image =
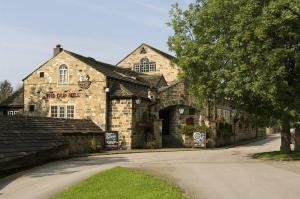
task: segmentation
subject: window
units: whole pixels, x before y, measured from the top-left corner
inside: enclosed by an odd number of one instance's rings
[[[11,116],[17,115],[16,114],[20,111],[8,111],[8,115]]]
[[[74,118],[74,106],[67,106],[67,118]]]
[[[40,73],[40,78],[44,78],[44,72],[40,72],[39,75]]]
[[[148,115],[147,110],[143,107],[138,107],[136,110],[136,120],[137,122],[144,121],[148,120]]]
[[[133,70],[137,71],[138,72],[143,72],[156,71],[156,63],[154,62],[148,62],[150,61],[146,58],[142,58],[144,59],[141,59],[140,63],[136,64],[134,64]]]
[[[57,118],[58,114],[57,115],[58,109],[57,111],[57,106],[51,106],[51,117],[56,118]]]
[[[152,61],[149,65],[149,71],[156,71],[156,64],[153,62]]]
[[[134,71],[140,72],[140,68],[139,64],[135,64],[134,67]]]
[[[29,105],[29,111],[32,112],[35,110],[35,105]]]
[[[64,106],[60,106],[59,109],[59,117],[61,118],[65,118],[65,107]]]
[[[69,106],[51,106],[51,108],[50,113],[51,117],[56,118],[74,118],[74,106],[67,105]]]
[[[59,68],[59,84],[67,84],[68,82],[68,67],[65,65],[61,65]]]

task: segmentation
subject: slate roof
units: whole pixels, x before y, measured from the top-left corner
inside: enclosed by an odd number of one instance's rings
[[[27,156],[32,155],[44,151],[50,150],[59,147],[67,146],[68,144],[66,140],[65,140],[63,136],[51,131],[39,130],[31,131],[33,130],[0,130],[0,164],[6,162],[21,158]]]
[[[24,97],[23,94],[23,87],[21,88],[16,91],[6,99],[0,103],[0,107],[21,107],[19,108],[23,107],[24,103],[23,98]]]
[[[174,56],[160,50],[154,47],[144,43],[143,45],[144,45],[150,48],[163,56],[168,59],[172,60],[176,60],[177,58]]]
[[[141,77],[141,73],[136,72],[129,69],[126,69],[108,64],[106,63],[100,62],[92,58],[83,56],[70,51],[64,50],[67,53],[81,61],[97,70],[98,71],[109,77],[125,81],[150,87],[153,86],[148,81]]]
[[[165,82],[163,75],[150,75],[142,73],[137,72],[127,68],[123,68],[109,64],[98,61],[90,57],[86,57],[82,55],[63,49],[62,51],[77,59],[98,71],[105,75],[113,80],[119,80],[120,82],[117,90],[117,86],[111,96],[121,97],[124,93],[124,97],[131,96],[135,96],[144,97],[146,92],[146,97],[149,88],[157,88],[160,82],[164,80]],[[49,60],[37,69],[35,71],[42,67],[45,64],[49,62]],[[24,80],[30,76],[33,72],[29,75],[22,80]]]
[[[165,80],[163,75],[152,75],[140,74],[140,77],[144,78],[147,82],[157,88],[158,87],[160,82],[162,81],[166,81]]]
[[[140,86],[129,84],[125,82],[114,81],[113,83],[112,81],[112,86],[110,89],[110,96],[111,98],[130,97],[134,97],[147,98],[148,96],[148,89],[140,87]]]
[[[32,130],[30,131],[43,130],[63,134],[86,133],[103,133],[103,130],[92,121],[87,119],[66,119],[60,118],[38,117],[32,117],[18,116],[16,117],[0,117],[0,131],[11,130]]]
[[[28,164],[25,162],[19,163],[29,157],[40,154],[45,157],[51,155],[51,151],[59,150],[68,146],[68,144],[63,135],[83,134],[98,133],[96,134],[103,133],[99,127],[90,120],[68,119],[47,118],[37,117],[23,117],[0,117],[0,171],[3,169],[22,167],[22,164]]]
[[[163,92],[179,84],[179,83],[186,82],[186,80],[182,80],[181,79],[177,80],[173,82],[169,85],[159,88],[158,90],[159,94],[161,92]]]

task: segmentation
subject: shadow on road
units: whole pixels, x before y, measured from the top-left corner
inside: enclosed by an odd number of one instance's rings
[[[127,162],[126,158],[120,157],[80,157],[82,158],[71,159],[59,164],[55,164],[55,162],[51,163],[46,166],[42,166],[42,168],[36,170],[28,173],[26,174],[27,176],[36,177],[50,176],[55,175],[68,174],[77,172],[79,167],[93,166],[97,165],[101,165],[114,163]]]
[[[126,158],[122,157],[79,157],[81,158],[77,158],[66,160],[56,161],[48,163],[44,165],[38,166],[31,169],[20,172],[10,176],[8,176],[2,179],[0,179],[0,191],[4,188],[18,178],[25,176],[29,176],[35,178],[58,175],[69,174],[78,172],[80,169],[80,167],[86,167],[98,165],[110,164],[115,163],[128,162]],[[1,191],[0,193],[2,196]]]
[[[249,143],[248,143],[244,145],[239,146],[239,147],[243,147],[256,146],[262,146],[270,143],[276,140],[280,139],[280,135],[272,135],[270,136],[269,136],[265,139]]]

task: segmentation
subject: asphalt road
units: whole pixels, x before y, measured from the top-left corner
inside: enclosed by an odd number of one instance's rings
[[[119,166],[141,168],[153,173],[170,179],[193,198],[208,199],[300,199],[300,162],[277,162],[256,160],[251,158],[251,154],[258,152],[267,151],[278,150],[280,140],[278,135],[274,135],[267,139],[242,146],[226,149],[207,150],[147,153],[123,154],[97,156],[82,158],[77,158],[49,163],[1,180],[0,181],[0,198],[15,199],[39,199],[50,198],[56,194],[96,173],[112,167]]]

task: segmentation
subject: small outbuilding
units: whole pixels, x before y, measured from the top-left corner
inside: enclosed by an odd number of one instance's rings
[[[104,144],[104,132],[90,120],[78,119],[61,119],[57,118],[27,117],[0,117],[0,174],[1,174],[18,169],[35,165],[55,159],[65,158],[74,153],[84,153],[103,148]]]

